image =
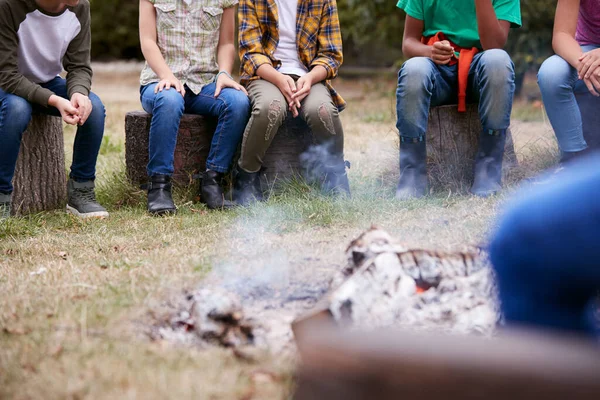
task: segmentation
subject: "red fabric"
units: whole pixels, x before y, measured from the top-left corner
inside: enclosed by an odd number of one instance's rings
[[[479,51],[476,47],[470,49],[461,47],[450,41],[443,32],[438,32],[437,34],[428,38],[424,37],[421,39],[422,43],[432,46],[433,44],[444,40],[448,40],[455,51],[460,53],[459,57],[453,56],[448,65],[454,65],[458,63],[458,112],[466,112],[466,99],[468,80],[469,70],[474,57]]]

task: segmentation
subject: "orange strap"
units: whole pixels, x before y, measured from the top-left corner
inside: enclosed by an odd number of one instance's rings
[[[447,39],[446,35],[440,31],[435,35],[428,38],[423,37],[421,41],[425,44],[431,46],[435,43],[445,40],[449,41],[455,50],[459,52],[459,57],[453,56],[449,64],[450,65],[454,65],[458,63],[458,112],[466,112],[466,99],[468,80],[469,70],[474,57],[479,51],[476,47],[469,49],[460,47]]]

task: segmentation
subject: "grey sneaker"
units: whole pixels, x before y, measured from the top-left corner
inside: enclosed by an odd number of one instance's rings
[[[79,182],[69,179],[68,184],[68,193],[67,212],[82,218],[105,218],[109,216],[108,212],[96,201],[94,189],[95,186],[94,181]]]
[[[0,221],[8,219],[11,215],[11,195],[9,194],[1,194],[0,192]]]

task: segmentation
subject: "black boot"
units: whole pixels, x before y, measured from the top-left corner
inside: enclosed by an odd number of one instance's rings
[[[323,192],[337,196],[350,198],[351,195],[348,178],[346,171],[346,167],[350,164],[341,158],[332,164],[326,165],[324,167],[324,179],[321,187]]]
[[[262,201],[263,198],[260,186],[260,172],[249,173],[245,171],[238,166],[235,167],[234,174],[234,179],[233,198],[236,203],[243,206],[247,206],[257,201]]]
[[[479,139],[479,148],[475,158],[474,175],[474,182],[470,192],[477,196],[484,197],[488,197],[495,194],[501,190],[502,172],[502,166],[506,136],[506,130],[492,130],[482,132]]]
[[[202,174],[200,192],[201,201],[210,209],[225,209],[232,208],[236,205],[230,201],[225,199],[221,184],[224,174],[211,170],[207,170]]]
[[[148,185],[148,212],[156,216],[176,213],[176,208],[172,198],[172,188],[170,176],[166,175],[155,175],[150,178]]]
[[[400,146],[400,177],[395,199],[404,200],[423,197],[427,194],[427,188],[428,184],[426,164],[427,160],[426,142],[425,137],[421,139],[402,138]]]

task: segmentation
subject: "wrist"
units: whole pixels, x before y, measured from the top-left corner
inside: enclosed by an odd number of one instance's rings
[[[221,75],[224,75],[228,77],[229,79],[234,80],[231,74],[228,72],[224,70],[220,70],[216,76],[215,81],[217,81]]]
[[[56,107],[58,104],[61,98],[58,96],[54,94],[52,94],[48,100],[48,105],[54,107]]]

